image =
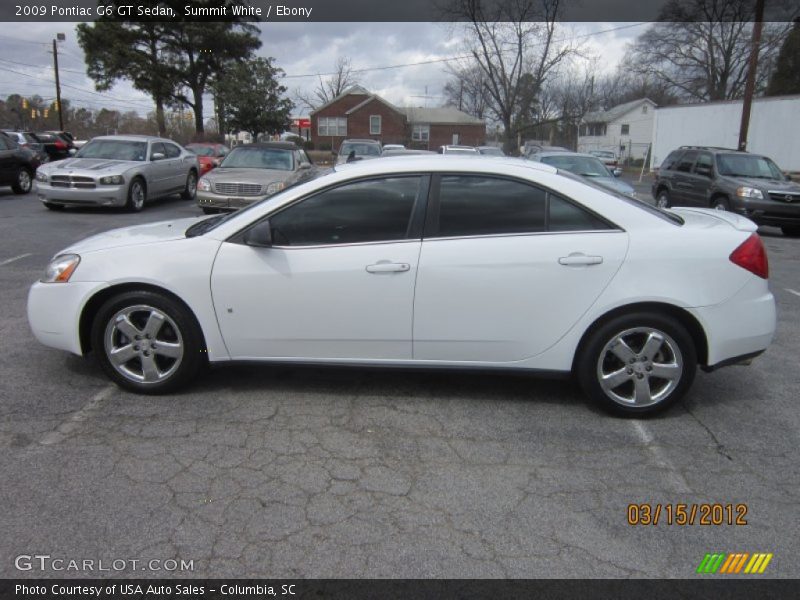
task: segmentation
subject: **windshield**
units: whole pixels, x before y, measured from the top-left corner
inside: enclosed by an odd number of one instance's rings
[[[768,158],[759,156],[743,154],[721,154],[717,156],[717,162],[718,170],[720,175],[784,180],[785,178],[780,170],[774,162]]]
[[[186,149],[199,156],[215,157],[217,154],[215,148],[211,146],[200,146],[190,145],[186,147]]]
[[[587,177],[600,177],[607,178],[613,176],[605,166],[599,159],[588,157],[567,155],[559,156],[549,156],[541,158],[541,162],[548,164],[560,169],[566,170],[575,174]]]
[[[94,140],[83,146],[74,156],[78,158],[88,158],[131,161],[144,161],[146,157],[147,147],[147,143],[142,141],[106,140]]]
[[[348,142],[350,143],[344,143],[341,148],[340,155],[347,156],[354,151],[356,156],[379,156],[381,152],[381,148],[378,144],[356,143]]]
[[[267,169],[293,171],[292,151],[275,148],[253,147],[240,146],[233,149],[229,155],[224,159],[220,166],[223,168],[244,168]]]

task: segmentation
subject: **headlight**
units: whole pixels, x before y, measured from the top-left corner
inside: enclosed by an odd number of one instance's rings
[[[743,186],[736,189],[736,194],[738,197],[747,198],[763,199],[763,195],[761,190],[755,188]]]
[[[80,262],[80,257],[76,254],[64,254],[56,257],[47,265],[44,276],[40,281],[44,283],[67,283]]]
[[[277,193],[285,188],[285,182],[275,182],[270,184],[267,188],[267,194],[271,195]]]
[[[205,178],[200,178],[197,185],[197,189],[201,191],[209,191],[211,188],[211,184],[209,180]]]
[[[35,174],[35,177],[36,181],[46,183],[48,180],[48,176],[45,174],[37,170]]]
[[[120,185],[124,183],[124,177],[121,175],[114,175],[112,176],[106,176],[99,179],[99,184],[110,185]]]

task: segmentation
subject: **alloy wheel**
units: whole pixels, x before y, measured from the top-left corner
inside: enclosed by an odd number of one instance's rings
[[[24,169],[20,169],[18,176],[18,183],[20,190],[24,193],[30,192],[32,185],[32,179],[30,173]]]
[[[184,344],[182,335],[174,320],[162,311],[152,306],[142,304],[122,308],[107,323],[104,335],[104,349],[112,367],[125,378],[136,383],[152,384],[161,382],[167,379],[177,371],[184,357]]]
[[[651,327],[638,327],[623,331],[612,338],[605,346],[599,356],[596,372],[601,389],[613,401],[623,406],[632,407],[643,407],[652,406],[665,400],[678,386],[684,369],[683,358],[677,343],[668,334]]]

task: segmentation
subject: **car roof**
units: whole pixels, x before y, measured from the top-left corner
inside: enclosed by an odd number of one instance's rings
[[[476,171],[476,164],[481,163],[481,172],[503,174],[503,166],[522,167],[552,174],[558,173],[558,169],[552,166],[519,158],[505,157],[495,157],[488,159],[451,155],[427,154],[422,155],[388,156],[378,160],[357,161],[350,163],[337,165],[333,171],[341,172],[345,170],[351,174],[362,173],[366,176],[373,175],[378,175],[394,171],[418,171],[422,172],[455,170],[460,171]]]
[[[566,151],[547,151],[545,152],[541,152],[536,154],[537,157],[541,158],[557,156],[573,156],[589,158],[597,158],[595,155],[587,153],[582,153]]]
[[[234,149],[239,148],[247,148],[270,149],[295,150],[301,149],[297,145],[291,142],[256,142],[258,143],[244,144],[237,145]]]
[[[93,137],[91,141],[98,140],[123,141],[134,141],[169,142],[174,144],[178,144],[172,140],[155,136],[132,134],[125,135],[119,135],[97,136]]]
[[[347,139],[343,140],[342,144],[347,143],[353,142],[354,143],[368,143],[380,145],[380,143],[378,140],[368,139],[348,138],[350,139]]]

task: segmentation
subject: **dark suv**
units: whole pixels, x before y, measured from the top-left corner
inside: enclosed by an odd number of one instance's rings
[[[760,225],[780,226],[785,236],[800,237],[800,186],[785,176],[773,161],[767,157],[735,150],[713,147],[685,146],[670,153],[661,166],[652,185],[652,193],[658,207],[683,206],[705,207],[735,212],[748,218]]]
[[[39,162],[30,151],[19,146],[17,142],[5,133],[0,132],[0,186],[11,186],[14,193],[19,194],[26,194],[31,191],[35,173]]]

